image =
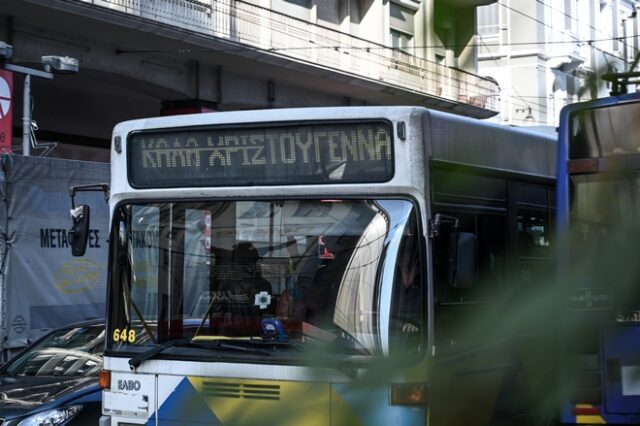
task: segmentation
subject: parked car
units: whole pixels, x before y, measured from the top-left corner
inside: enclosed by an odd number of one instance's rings
[[[79,323],[63,327],[50,332],[26,348],[0,368],[0,425],[7,426],[66,425],[98,425],[101,409],[101,390],[98,385],[98,375],[102,367],[105,329],[104,320]]]

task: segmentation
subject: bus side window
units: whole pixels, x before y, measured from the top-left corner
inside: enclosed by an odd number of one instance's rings
[[[538,286],[552,281],[550,278],[553,273],[553,265],[552,261],[553,255],[550,238],[551,232],[548,215],[545,211],[526,210],[518,212],[517,221],[517,271],[520,284],[529,286],[530,285]]]
[[[518,252],[520,257],[549,257],[550,239],[550,231],[546,212],[530,212],[526,211],[518,214]]]
[[[459,218],[458,238],[468,239],[464,244],[475,244],[475,263],[475,278],[472,283],[466,282],[460,282],[451,286],[451,279],[448,275],[450,270],[448,264],[451,258],[451,250],[459,250],[452,244],[457,244],[458,240],[447,237],[435,239],[434,261],[437,284],[437,298],[440,303],[473,302],[481,302],[495,300],[501,296],[505,277],[505,217],[500,215],[448,212],[447,215]],[[462,264],[471,269],[472,259],[461,260]]]

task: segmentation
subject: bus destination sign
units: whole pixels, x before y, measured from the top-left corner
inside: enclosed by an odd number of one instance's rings
[[[128,141],[128,171],[130,184],[137,188],[269,185],[284,184],[365,183],[389,181],[393,175],[392,138],[392,128],[390,123],[383,121],[370,122],[328,123],[270,127],[165,129],[132,133]]]

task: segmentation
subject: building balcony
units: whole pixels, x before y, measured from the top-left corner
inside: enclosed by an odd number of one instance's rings
[[[176,28],[208,38],[218,43],[223,43],[225,52],[235,51],[239,55],[248,55],[260,60],[272,63],[281,63],[288,67],[300,66],[333,73],[352,80],[354,84],[383,86],[386,92],[398,91],[411,94],[425,106],[480,118],[492,117],[499,111],[498,99],[499,89],[496,82],[459,69],[443,66],[416,56],[326,27],[318,25],[239,0],[214,0],[206,1],[184,0],[71,0],[75,4],[89,5],[133,18],[155,22],[158,26]]]

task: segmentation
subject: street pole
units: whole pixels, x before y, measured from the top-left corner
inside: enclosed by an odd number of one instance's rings
[[[31,76],[34,76],[49,79],[53,79],[53,73],[44,71],[37,70],[13,64],[5,64],[4,68],[17,73],[24,74],[23,107],[23,156],[30,156],[31,138],[31,123],[32,119],[31,114]]]
[[[31,75],[48,79],[53,79],[53,73],[66,74],[78,73],[79,67],[78,60],[67,56],[47,55],[40,57],[45,70],[43,71],[4,62],[12,57],[14,47],[0,40],[0,66],[6,70],[24,75],[23,106],[23,156],[29,156],[31,144],[36,142],[31,140],[32,132],[32,122],[31,111],[32,107],[31,98]]]
[[[31,130],[31,87],[30,89],[31,82],[31,75],[26,73],[24,81],[23,102],[23,156],[30,156],[30,150],[31,142],[30,138]]]

